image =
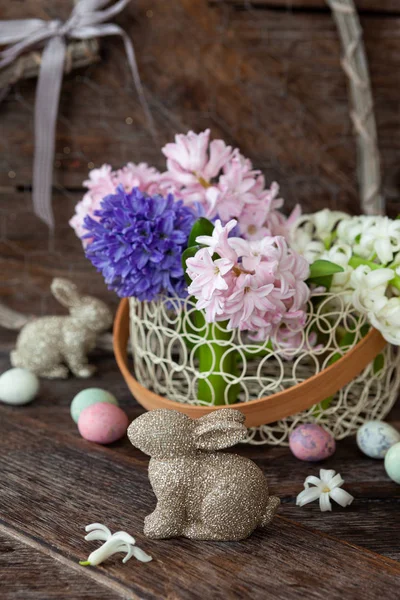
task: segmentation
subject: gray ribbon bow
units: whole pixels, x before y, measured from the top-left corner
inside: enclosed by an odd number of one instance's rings
[[[54,223],[51,202],[52,178],[55,143],[55,131],[66,50],[66,39],[86,39],[98,37],[118,35],[123,39],[126,54],[140,101],[154,135],[153,121],[145,98],[138,70],[133,46],[126,32],[117,25],[105,22],[123,10],[130,0],[119,0],[108,8],[101,10],[111,0],[80,0],[75,6],[68,20],[64,22],[57,20],[47,21],[35,19],[0,21],[0,45],[13,44],[0,53],[0,68],[8,66],[21,54],[32,47],[40,44],[44,45],[36,93],[34,120],[35,140],[35,148],[33,172],[33,205],[36,214],[53,229]]]

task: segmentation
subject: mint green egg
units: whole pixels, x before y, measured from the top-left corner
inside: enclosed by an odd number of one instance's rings
[[[107,391],[100,388],[87,388],[78,393],[71,402],[70,411],[72,419],[77,423],[80,415],[83,410],[89,406],[99,403],[109,403],[118,406],[118,402],[114,395]]]
[[[400,484],[400,441],[392,446],[387,452],[385,456],[384,464],[387,475],[396,483]]]

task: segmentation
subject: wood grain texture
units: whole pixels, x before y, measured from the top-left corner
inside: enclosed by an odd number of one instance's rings
[[[0,599],[21,600],[125,598],[191,600],[199,598],[296,600],[304,595],[315,600],[398,598],[400,566],[400,488],[386,477],[382,462],[366,458],[358,450],[353,437],[340,443],[328,466],[341,473],[356,501],[345,510],[335,506],[332,514],[320,513],[317,503],[299,509],[294,503],[307,475],[315,474],[320,466],[298,462],[286,448],[240,446],[234,450],[256,461],[266,474],[272,491],[282,498],[281,513],[270,528],[258,531],[248,541],[231,544],[198,543],[187,540],[149,541],[142,534],[143,519],[156,503],[147,479],[148,459],[124,439],[106,448],[83,441],[68,413],[72,397],[87,385],[110,389],[132,420],[142,412],[128,391],[111,354],[96,352],[93,357],[99,371],[91,380],[43,381],[38,399],[20,409],[0,405]],[[300,10],[286,11],[279,0],[267,1],[270,9],[240,10],[222,0],[212,7],[204,0],[176,0],[172,2],[136,0],[116,19],[133,38],[144,86],[160,132],[160,146],[178,130],[212,128],[213,134],[240,146],[270,178],[280,180],[288,208],[300,200],[308,211],[328,206],[357,212],[354,145],[349,121],[345,78],[339,66],[339,41],[329,13],[319,10],[320,0],[292,0]],[[25,313],[44,314],[65,312],[48,293],[52,276],[70,276],[84,292],[100,296],[115,307],[118,302],[83,255],[81,244],[68,224],[90,164],[111,161],[116,167],[128,160],[146,160],[162,168],[159,149],[150,140],[118,39],[102,42],[102,63],[65,77],[58,124],[54,199],[56,230],[52,236],[31,211],[32,119],[35,82],[18,83],[0,107],[0,297],[10,306]],[[378,14],[374,0],[359,0],[368,13],[363,20],[377,107],[379,135],[391,214],[397,213],[399,196],[398,141],[400,134],[398,107],[400,40],[397,0],[382,0]],[[114,530],[126,528],[155,559],[146,565],[133,560],[122,566],[120,554],[95,569],[82,569],[77,563],[97,546],[83,541],[85,524],[98,520]],[[0,3],[0,19],[28,17],[66,18],[72,3],[59,0],[22,0]],[[10,367],[8,355],[15,342],[15,332],[0,331],[0,373]],[[400,404],[391,414],[392,422],[400,429]]]
[[[61,597],[66,600],[84,600],[94,598],[101,600],[114,600],[124,597],[133,597],[128,588],[113,582],[108,578],[94,573],[90,570],[84,570],[75,563],[60,553],[56,552],[43,541],[38,541],[1,522],[0,519],[0,591],[2,600],[40,600]]]
[[[40,395],[34,403],[21,408],[0,406],[2,498],[0,537],[7,551],[5,556],[0,552],[0,564],[7,565],[10,548],[24,557],[32,556],[28,565],[18,558],[19,577],[12,579],[8,566],[0,581],[10,598],[64,598],[73,598],[75,590],[81,589],[83,598],[167,598],[180,599],[215,598],[296,599],[306,594],[317,600],[337,598],[346,590],[346,598],[374,600],[382,593],[389,600],[397,600],[400,578],[400,553],[400,488],[386,477],[381,463],[360,455],[353,438],[340,443],[328,466],[341,472],[346,481],[345,488],[356,497],[347,510],[336,506],[331,514],[321,514],[316,503],[301,509],[295,506],[295,498],[306,476],[315,473],[319,466],[298,462],[286,448],[239,446],[236,451],[256,461],[266,474],[272,493],[277,493],[282,501],[279,516],[268,529],[257,531],[248,541],[233,543],[198,543],[183,539],[163,541],[146,540],[142,533],[143,519],[156,503],[147,479],[148,458],[131,446],[126,438],[108,447],[88,443],[80,437],[69,413],[70,399],[83,385],[81,381],[71,379],[67,381],[43,381]],[[122,566],[120,554],[90,572],[77,566],[77,561],[88,555],[97,545],[83,541],[84,525],[94,521],[105,522],[112,530],[125,529],[135,536],[139,545],[155,558],[147,565],[132,560]],[[88,383],[105,388],[116,394],[131,419],[142,411],[132,400],[121,379],[111,356],[97,353],[94,358],[100,373]],[[12,346],[14,336],[10,333],[1,339],[0,372],[8,366],[7,350]],[[399,408],[393,411],[394,423],[400,426]],[[36,577],[35,587],[28,588],[29,574]],[[65,592],[64,581],[69,581],[70,596]],[[40,573],[41,564],[48,577]]]
[[[315,9],[322,11],[329,12],[330,10],[325,0],[211,0],[211,3],[223,3],[230,4],[238,8],[248,9],[250,7],[258,9],[272,8],[290,11],[303,10],[309,11]],[[381,13],[400,14],[400,7],[397,0],[354,0],[355,5],[361,14],[367,13]]]
[[[83,197],[81,192],[73,193],[63,190],[53,195],[53,203],[56,224],[55,231],[51,234],[44,223],[39,220],[32,212],[30,191],[26,190],[18,193],[8,193],[0,194],[0,300],[14,309],[31,314],[61,314],[66,312],[51,295],[49,287],[53,277],[58,276],[71,277],[83,292],[101,297],[112,306],[116,306],[118,301],[116,295],[108,291],[102,278],[85,257],[81,243],[68,223],[74,212],[75,204]]]
[[[153,144],[145,125],[119,39],[108,39],[102,43],[103,62],[64,79],[57,131],[55,185],[70,188],[80,187],[91,162],[98,165],[107,160],[118,166],[129,160],[145,160],[161,168],[165,165],[158,147],[172,138],[175,132],[210,127],[214,136],[221,136],[240,148],[265,172],[267,179],[280,181],[288,209],[300,200],[306,210],[327,206],[356,212],[358,207],[355,171],[355,148],[350,120],[345,77],[340,66],[340,45],[334,23],[329,14],[288,13],[272,9],[239,11],[223,1],[212,7],[205,1],[177,0],[172,3],[154,0],[150,13],[147,0],[130,3],[118,20],[135,42],[141,75],[159,133],[159,145]],[[364,35],[371,71],[375,99],[386,196],[396,204],[399,195],[398,146],[400,124],[397,113],[400,66],[399,19],[377,16],[363,18]],[[32,117],[36,82],[19,83],[1,105],[0,117],[2,126],[0,170],[0,186],[29,185],[31,181],[33,142]],[[14,17],[23,11],[36,16],[64,14],[66,3],[41,0],[39,4],[32,2],[12,3],[3,9],[4,16]]]

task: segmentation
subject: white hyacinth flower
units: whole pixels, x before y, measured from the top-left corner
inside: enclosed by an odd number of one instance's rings
[[[385,265],[392,261],[395,255],[400,249],[400,220],[392,220],[387,217],[380,217],[376,217],[375,221],[367,230],[363,232],[359,241],[359,245],[362,249],[364,254],[376,255],[381,263]]]
[[[381,268],[373,271],[368,265],[361,265],[355,269],[351,275],[351,282],[354,289],[353,296],[353,303],[356,309],[362,312],[371,311],[374,313],[381,310],[387,302],[386,290],[389,283],[394,278],[394,271],[387,268]]]
[[[320,508],[321,512],[330,511],[332,510],[330,499],[331,498],[336,502],[343,507],[350,505],[355,498],[341,488],[344,482],[340,474],[335,474],[335,470],[330,470],[320,469],[320,478],[313,476],[309,476],[305,479],[304,486],[305,489],[297,496],[296,503],[300,507],[319,499]]]
[[[385,265],[394,260],[395,255],[400,249],[400,221],[391,219],[383,216],[357,216],[340,222],[337,231],[337,238],[338,240],[351,245],[356,255],[366,259],[373,260],[377,257],[381,264]]]
[[[126,552],[126,555],[121,562],[125,563],[133,556],[138,560],[142,562],[149,562],[153,558],[147,554],[135,545],[135,539],[124,531],[120,531],[113,534],[105,525],[98,523],[93,523],[85,527],[85,531],[89,533],[83,538],[87,541],[98,540],[105,542],[102,546],[90,554],[86,561],[80,561],[79,565],[86,566],[94,566],[98,565],[112,555],[119,552]]]
[[[335,243],[329,250],[324,252],[320,257],[322,260],[326,260],[336,264],[343,268],[343,272],[335,273],[332,278],[332,282],[329,290],[334,293],[338,293],[347,290],[352,290],[351,281],[351,276],[354,269],[348,264],[352,254],[352,250],[349,245],[342,243]],[[351,295],[347,296],[344,301],[351,301]]]
[[[349,215],[343,212],[339,211],[332,211],[328,209],[324,209],[314,213],[313,216],[313,220],[315,228],[315,233],[316,237],[323,241],[330,240],[331,235],[334,229],[335,229],[339,222],[350,219]]]
[[[350,219],[350,216],[345,213],[338,211],[332,211],[328,209],[324,209],[315,213],[303,215],[297,219],[291,229],[291,246],[297,251],[304,256],[308,253],[309,255],[308,261],[311,262],[319,257],[317,255],[325,250],[325,244],[329,247],[332,242],[332,235],[337,225],[343,220]]]
[[[338,225],[336,233],[337,233],[337,239],[344,243],[350,244],[354,249],[364,233],[374,226],[378,217],[362,215],[363,216],[353,216],[348,219],[341,221]],[[362,249],[358,247],[357,253],[361,255]]]
[[[386,297],[379,307],[375,307],[374,311],[368,311],[368,318],[372,326],[379,330],[386,341],[392,344],[399,346],[400,344],[400,297],[393,297],[389,299]]]

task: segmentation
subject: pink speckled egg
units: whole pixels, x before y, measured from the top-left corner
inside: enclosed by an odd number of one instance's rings
[[[102,402],[88,406],[81,412],[78,422],[78,428],[80,433],[86,440],[102,444],[109,444],[119,439],[125,435],[129,424],[128,418],[124,411],[116,405]]]
[[[303,424],[295,428],[289,437],[289,445],[291,450],[295,457],[301,460],[306,461],[314,462],[323,460],[332,456],[336,448],[336,444],[334,439],[331,434],[320,426],[315,424]]]

